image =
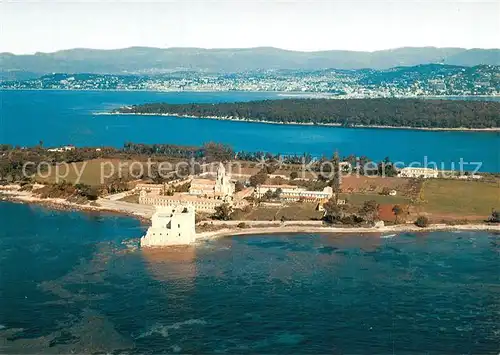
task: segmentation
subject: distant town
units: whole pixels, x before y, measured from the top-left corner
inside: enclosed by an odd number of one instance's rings
[[[0,80],[0,89],[29,89],[33,90],[44,89],[71,90],[124,90],[167,91],[254,91],[296,93],[314,93],[333,97],[354,98],[439,96],[500,96],[500,67],[492,65],[481,65],[470,67],[439,64],[426,64],[407,67],[397,67],[385,70],[367,69],[352,70],[340,69],[305,70],[266,70],[231,73],[209,73],[197,71],[182,71],[155,75],[133,74],[69,74],[61,73],[44,75],[40,77],[23,80]]]

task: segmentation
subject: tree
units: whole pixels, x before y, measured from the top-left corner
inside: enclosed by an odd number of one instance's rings
[[[391,162],[389,157],[386,157],[383,161],[378,164],[378,174],[382,176],[391,177],[395,176],[397,175],[397,171],[392,162]]]
[[[229,161],[234,158],[235,154],[232,148],[228,145],[213,142],[209,142],[204,144],[202,149],[204,153],[204,155],[208,161],[218,161],[222,162]]]
[[[293,170],[290,174],[290,179],[293,180],[297,178],[298,178],[298,172],[294,171]]]
[[[330,183],[330,184],[333,189],[335,202],[337,205],[340,191],[340,182],[341,178],[340,173],[340,159],[337,150],[334,154],[332,161],[333,169],[333,177]]]
[[[491,223],[500,223],[500,212],[497,210],[492,210],[492,212],[487,221]]]
[[[419,216],[415,222],[415,225],[419,227],[424,228],[428,226],[429,225],[429,221],[428,217],[424,216]]]
[[[370,201],[365,201],[359,212],[364,219],[369,222],[372,222],[379,219],[379,204],[374,200],[368,200]]]
[[[273,192],[272,197],[274,199],[280,199],[282,193],[282,189],[280,188],[278,188]]]
[[[98,199],[99,195],[97,189],[86,184],[76,184],[75,187],[77,190],[78,194],[82,196],[87,198],[89,200],[94,201]]]
[[[233,213],[233,209],[231,205],[227,203],[223,203],[215,208],[215,212],[213,216],[215,219],[222,220],[226,221],[231,219],[231,214]]]
[[[239,192],[243,190],[245,187],[243,183],[239,181],[236,181],[235,186],[235,192]]]
[[[154,184],[160,184],[164,183],[165,180],[163,176],[161,175],[157,165],[154,165],[152,168],[151,174],[151,178]]]
[[[265,183],[266,181],[268,176],[267,175],[265,172],[260,171],[260,172],[250,177],[249,181],[251,186],[256,187]]]
[[[382,191],[381,192],[382,195],[386,195],[386,196],[390,194],[391,189],[388,187],[383,187]]]
[[[345,210],[344,205],[337,205],[337,203],[334,197],[333,197],[323,204],[323,208],[325,209],[325,213],[323,218],[326,222],[331,223],[335,222],[340,221],[345,217]]]
[[[392,211],[395,216],[395,223],[398,223],[398,217],[404,213],[403,209],[399,204],[398,206],[397,204],[393,206]]]
[[[269,200],[273,198],[273,191],[271,190],[267,190],[265,194],[262,196],[262,200]]]
[[[110,179],[106,181],[105,186],[106,191],[111,194],[120,192],[125,191],[129,189],[129,187],[126,181],[125,181],[121,178],[110,178]]]
[[[189,181],[187,182],[182,184],[178,184],[174,186],[173,187],[174,192],[182,193],[186,193],[189,192],[189,191],[191,184]]]

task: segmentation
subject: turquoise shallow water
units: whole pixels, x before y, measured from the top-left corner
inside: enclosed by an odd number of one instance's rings
[[[164,252],[146,252],[134,248],[145,228],[136,220],[119,216],[52,211],[41,207],[0,202],[0,345],[3,353],[66,353],[70,352],[131,353],[353,353],[440,354],[445,353],[498,354],[500,340],[500,310],[499,235],[483,232],[446,232],[419,234],[401,234],[388,239],[373,235],[318,235],[314,234],[243,236],[215,240],[193,247]]]
[[[389,129],[361,129],[315,126],[277,125],[256,123],[190,119],[160,116],[127,116],[93,115],[97,112],[108,112],[117,107],[148,102],[188,103],[193,102],[225,102],[284,98],[275,93],[244,93],[238,92],[204,93],[117,92],[103,91],[0,91],[0,143],[9,143],[15,145],[37,145],[41,139],[47,147],[71,144],[79,146],[111,146],[120,147],[127,141],[139,143],[168,143],[184,145],[200,145],[206,142],[215,141],[230,144],[237,150],[262,151],[285,154],[299,154],[308,153],[315,156],[331,156],[335,150],[342,155],[366,156],[375,160],[381,160],[388,156],[394,161],[400,161],[406,164],[417,162],[424,164],[425,160],[436,162],[440,169],[458,169],[460,160],[467,162],[482,162],[481,171],[500,172],[500,134],[495,132],[441,132]],[[473,170],[476,165],[467,165],[464,170]]]

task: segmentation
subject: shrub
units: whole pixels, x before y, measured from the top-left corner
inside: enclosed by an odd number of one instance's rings
[[[491,215],[488,219],[487,221],[491,223],[500,223],[500,211],[494,210],[493,210]]]
[[[23,184],[25,185],[21,185],[20,191],[31,191],[33,190],[33,186],[30,184]]]
[[[383,195],[389,196],[387,195],[389,195],[391,190],[387,187],[384,187],[381,192],[380,194]]]
[[[237,227],[240,228],[248,228],[247,224],[243,222],[241,222],[237,224]]]
[[[419,216],[415,222],[415,225],[419,227],[424,228],[428,226],[429,225],[429,221],[428,217],[424,216]]]
[[[354,214],[350,214],[350,215],[345,216],[340,220],[342,224],[351,225],[356,225],[361,223],[362,221],[363,223],[363,218],[360,217]]]

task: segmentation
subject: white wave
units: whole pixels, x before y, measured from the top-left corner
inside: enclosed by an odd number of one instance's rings
[[[142,333],[135,339],[138,339],[150,336],[154,334],[159,334],[163,336],[164,337],[168,337],[168,327],[165,326],[160,324],[155,324],[155,325],[151,327],[148,331]]]
[[[392,234],[388,235],[383,235],[379,238],[383,239],[387,239],[392,238],[396,236],[396,234]]]
[[[172,345],[174,346],[171,346],[172,351],[175,353],[180,353],[182,349],[181,347],[177,345]]]
[[[178,329],[182,326],[187,325],[205,325],[207,324],[206,321],[205,321],[201,319],[189,319],[189,320],[172,324],[173,325],[169,326],[169,329]]]
[[[169,337],[169,330],[175,330],[179,329],[184,326],[197,325],[203,325],[207,324],[205,320],[199,319],[190,319],[185,321],[175,323],[167,326],[162,324],[157,323],[152,326],[149,330],[140,334],[140,335],[135,338],[138,339],[150,336],[154,334],[158,334],[164,337]]]

